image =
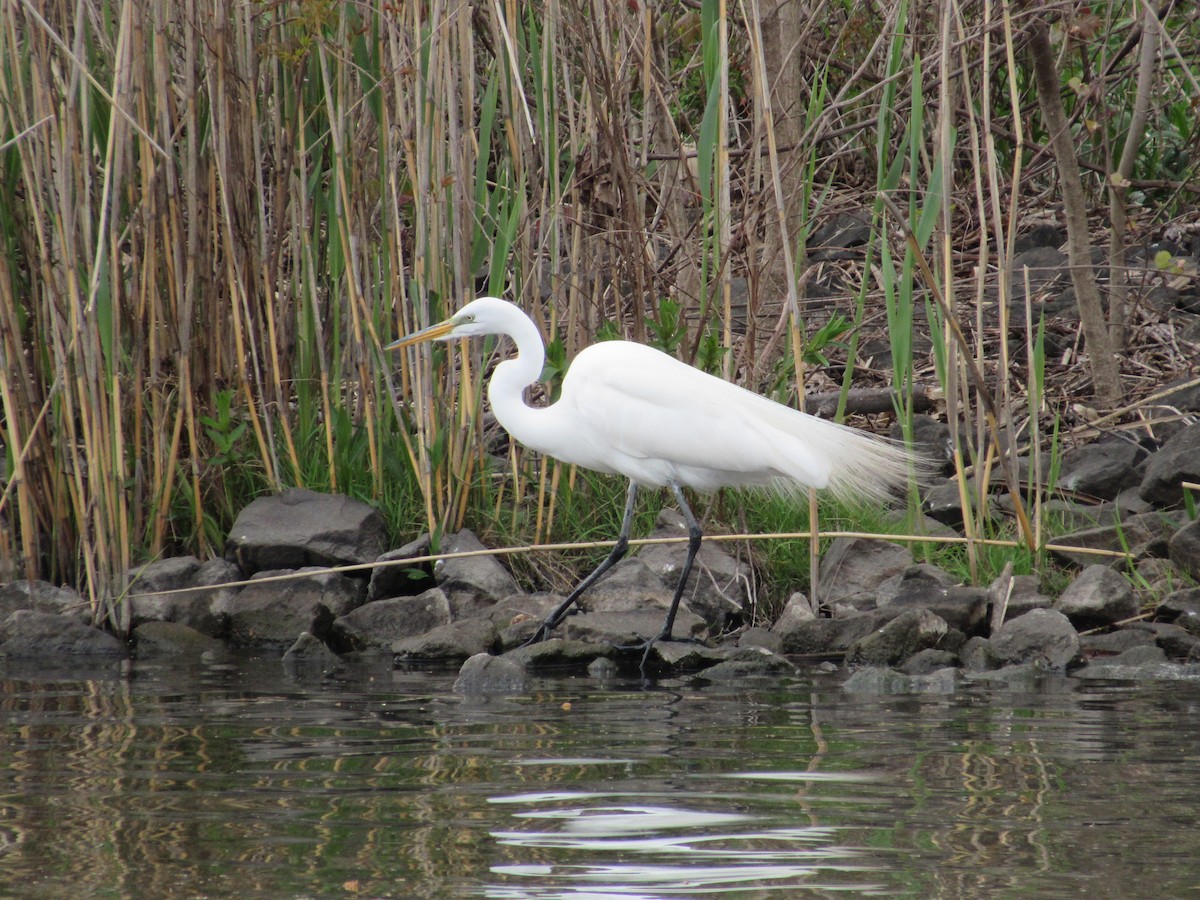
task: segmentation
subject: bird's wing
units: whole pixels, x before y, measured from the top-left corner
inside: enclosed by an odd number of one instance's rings
[[[808,448],[803,441],[805,419],[817,423],[817,429],[828,425],[696,369],[654,349],[629,342],[609,342],[595,345],[579,355],[567,374],[560,402],[568,404],[581,426],[581,436],[631,459],[666,461],[680,471],[695,470],[724,474],[723,484],[766,483],[775,478],[788,477],[821,487],[828,481],[831,463],[817,448]]]

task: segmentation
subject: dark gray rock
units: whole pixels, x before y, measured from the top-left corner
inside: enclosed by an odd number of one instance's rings
[[[988,642],[1000,666],[1038,661],[1053,669],[1062,669],[1080,660],[1081,651],[1078,633],[1066,616],[1055,610],[1038,610],[1028,612],[1005,623]]]
[[[431,541],[429,533],[423,533],[416,539],[398,548],[386,551],[377,557],[376,562],[389,564],[374,568],[371,573],[367,595],[367,602],[396,597],[417,595],[435,586],[431,563],[415,563],[408,566],[394,563],[431,555]]]
[[[771,632],[777,635],[782,639],[786,639],[786,635],[798,627],[802,623],[811,621],[817,618],[811,607],[809,599],[802,592],[794,592],[790,596],[781,612],[771,627]]]
[[[1178,625],[1194,635],[1200,635],[1200,588],[1188,588],[1170,593],[1161,601],[1156,611],[1156,618]]]
[[[922,588],[914,586],[905,590],[880,607],[880,611],[899,615],[902,611],[919,609],[930,611],[945,621],[948,626],[964,634],[980,633],[986,625],[988,609],[988,595],[985,589],[960,586]]]
[[[921,650],[935,647],[948,631],[947,622],[926,609],[915,609],[904,612],[878,630],[854,642],[847,650],[846,661],[847,665],[866,666],[892,666],[897,665]]]
[[[1106,500],[1112,499],[1136,480],[1135,467],[1145,456],[1145,450],[1134,442],[1114,439],[1081,446],[1064,454],[1059,474],[1058,485],[1062,489]]]
[[[465,659],[452,689],[457,693],[468,695],[511,695],[526,692],[528,685],[528,677],[524,667],[506,656],[494,656],[484,653],[480,653]]]
[[[1011,618],[1015,618],[1033,609],[1050,608],[1054,601],[1049,597],[1041,593],[1039,579],[1033,575],[1014,575],[1007,579],[998,579],[989,585],[988,592],[989,601],[994,611],[998,603],[1004,603],[1004,614],[999,623]]]
[[[504,658],[511,660],[529,671],[550,670],[585,670],[596,660],[602,658],[611,659],[621,654],[615,647],[574,640],[565,640],[561,638],[552,638],[545,641],[516,648],[504,654]]]
[[[796,666],[780,655],[762,647],[739,647],[719,662],[705,669],[699,677],[706,681],[716,683],[740,683],[748,679],[773,678],[797,674],[798,670]]]
[[[962,667],[965,671],[978,672],[993,670],[1001,665],[999,657],[992,645],[990,640],[979,636],[973,636],[966,641],[963,647],[959,649],[958,654]]]
[[[598,657],[590,662],[587,667],[587,674],[591,677],[598,680],[605,680],[615,678],[619,673],[619,668],[615,662],[611,659],[606,657]]]
[[[942,669],[926,675],[912,676],[891,669],[878,667],[856,669],[842,685],[844,691],[851,693],[869,695],[917,694],[927,693],[938,694],[952,694],[957,689],[957,673],[952,669]]]
[[[1158,645],[1150,645],[1133,647],[1117,655],[1100,657],[1090,660],[1088,664],[1089,668],[1119,667],[1134,666],[1157,665],[1164,663],[1168,659],[1165,653]]]
[[[285,670],[293,676],[314,674],[325,676],[339,671],[344,667],[341,659],[320,639],[308,632],[302,632],[283,655],[282,660]]]
[[[1054,554],[1083,567],[1096,564],[1124,566],[1126,550],[1134,558],[1166,555],[1169,539],[1177,526],[1168,518],[1158,511],[1129,517],[1118,524],[1102,526],[1080,530],[1063,536],[1054,542]],[[1118,555],[1102,555],[1071,550],[1072,547],[1099,549],[1113,552]]]
[[[223,642],[182,623],[167,621],[148,621],[136,627],[132,634],[138,659],[167,657],[189,659],[218,659],[227,655],[226,647]]]
[[[182,624],[211,637],[225,637],[228,625],[225,611],[238,589],[215,589],[217,585],[240,580],[240,570],[227,560],[213,560],[203,564],[193,556],[161,560],[132,570],[128,575],[129,626],[135,629],[143,623],[164,622]]]
[[[639,556],[622,560],[615,565],[581,597],[579,607],[589,613],[634,611],[654,609],[667,610],[674,594]]]
[[[523,644],[531,638],[545,619],[565,598],[552,592],[534,592],[536,593],[514,595],[478,612],[475,617],[485,619],[494,625],[499,635],[501,648],[507,650]]]
[[[112,635],[80,622],[76,616],[58,614],[36,610],[16,610],[0,626],[0,657],[15,659],[36,659],[47,666],[76,665],[81,659],[104,660],[117,660],[127,657],[127,649],[124,643]]]
[[[821,561],[819,580],[820,599],[824,606],[846,605],[859,609],[872,609],[876,606],[879,587],[891,577],[902,573],[914,562],[909,548],[883,540],[862,538],[836,538]]]
[[[267,570],[294,569],[311,566],[332,566],[373,562],[385,549],[385,525],[381,516],[370,506],[340,494],[321,494],[298,488],[288,488],[280,494],[255,499],[238,515],[227,539],[224,557],[235,562],[248,575]]]
[[[929,415],[917,414],[912,417],[912,446],[914,451],[920,458],[929,462],[936,470],[948,475],[953,471],[953,449],[952,434],[948,425],[942,420]],[[905,435],[897,422],[890,430],[890,437],[896,440],[902,440]]]
[[[1176,433],[1156,452],[1149,456],[1140,488],[1142,498],[1157,506],[1173,506],[1182,502],[1182,482],[1200,483],[1200,423],[1195,423]]]
[[[1155,642],[1169,657],[1192,662],[1200,660],[1200,638],[1176,624],[1161,622],[1138,622],[1132,628],[1145,631],[1153,636]]]
[[[366,589],[363,583],[339,574],[313,568],[308,576],[279,581],[264,581],[269,578],[294,573],[265,571],[257,574],[249,585],[243,588],[229,606],[229,639],[234,645],[283,648],[290,646],[302,632],[309,632],[323,639],[328,635],[335,619],[346,614],[361,604]]]
[[[92,618],[89,604],[73,589],[66,587],[58,587],[48,582],[36,580],[19,580],[0,585],[0,621],[4,621],[13,613],[19,610],[29,610],[61,615],[69,615],[82,624],[90,624]]]
[[[591,612],[567,617],[558,629],[565,639],[620,646],[633,644],[657,636],[662,628],[664,617],[659,610],[628,610],[607,612]],[[707,632],[705,622],[681,604],[672,631],[674,638],[702,638]]]
[[[899,596],[926,594],[942,588],[954,586],[957,582],[953,576],[936,566],[926,563],[917,563],[907,567],[901,572],[890,577],[881,583],[877,591],[877,601],[879,606],[884,606]]]
[[[809,655],[842,654],[852,644],[886,623],[891,617],[861,614],[852,617],[836,618],[816,618],[799,624],[793,629],[783,635],[782,652],[786,654]]]
[[[466,618],[506,597],[519,593],[520,589],[514,578],[493,555],[482,555],[450,559],[439,559],[434,566],[434,578],[448,598],[454,618]],[[487,550],[472,531],[465,530],[445,536],[440,549],[442,553],[481,552]]]
[[[1062,593],[1053,608],[1067,616],[1076,627],[1084,629],[1107,626],[1136,616],[1139,611],[1139,603],[1131,585],[1125,577],[1107,566],[1101,565],[1091,565],[1084,569]]]
[[[646,665],[657,673],[694,671],[708,668],[728,657],[728,652],[711,648],[695,642],[669,641],[660,641],[655,643],[646,657]],[[635,649],[632,655],[636,659],[639,652]]]
[[[737,647],[742,648],[763,648],[775,653],[782,653],[783,647],[783,639],[781,635],[759,627],[752,627],[743,631],[737,638]]]
[[[390,649],[394,642],[423,634],[451,622],[450,603],[441,588],[435,587],[415,597],[400,597],[366,603],[335,620],[332,625],[332,640],[335,645],[343,650]]]
[[[742,622],[747,601],[747,587],[750,582],[749,568],[724,550],[720,544],[703,541],[694,561],[683,596],[691,609],[718,631],[728,631]],[[646,545],[640,550],[637,557],[659,578],[672,594],[678,582],[678,577],[687,553],[686,543]],[[650,538],[687,537],[687,526],[679,511],[670,508],[661,510]]]
[[[1195,578],[1200,579],[1200,518],[1179,529],[1169,541],[1169,558],[1179,569]]]
[[[1147,646],[1155,644],[1154,635],[1147,630],[1135,628],[1121,628],[1112,632],[1101,634],[1086,634],[1080,636],[1081,648],[1086,656],[1092,657],[1116,655],[1138,646]]]
[[[397,662],[428,660],[461,661],[480,653],[489,653],[496,649],[498,641],[495,626],[484,618],[472,618],[453,622],[435,628],[423,634],[397,641],[391,647]]]
[[[899,668],[902,673],[909,675],[929,675],[945,669],[957,667],[960,663],[958,655],[951,652],[935,648],[928,648],[918,652],[905,661]]]

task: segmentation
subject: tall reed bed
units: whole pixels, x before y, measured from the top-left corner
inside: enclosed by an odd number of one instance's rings
[[[1034,335],[1024,342],[1025,402],[997,391],[1011,367],[984,342],[985,275],[998,270],[1003,292],[1028,175],[1022,121],[1031,102],[1015,36],[1031,15],[1058,16],[1057,6],[1015,14],[1007,5],[728,2],[607,2],[603,0],[231,3],[13,1],[0,8],[0,388],[6,468],[0,507],[0,577],[44,577],[81,585],[97,618],[120,623],[124,573],[135,562],[177,552],[216,554],[236,511],[256,494],[290,485],[347,492],[379,504],[398,533],[456,528],[467,522],[528,542],[581,529],[611,504],[595,480],[510,447],[484,417],[481,387],[495,346],[382,360],[380,342],[440,318],[480,291],[513,297],[540,322],[550,343],[547,396],[579,347],[614,334],[659,344],[685,359],[794,404],[805,390],[806,363],[834,361],[815,377],[845,387],[868,367],[858,337],[886,320],[899,418],[910,421],[914,386],[936,379],[956,428],[955,458],[973,532],[982,530],[996,438],[989,417],[1036,440],[1044,417]],[[811,256],[814,228],[845,212],[868,223],[861,261]],[[878,197],[893,196],[916,240],[906,245]],[[835,315],[856,326],[838,347]]]

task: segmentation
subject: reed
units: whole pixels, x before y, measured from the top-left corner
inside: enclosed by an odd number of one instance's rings
[[[985,425],[985,406],[996,405],[1003,432],[1055,454],[1054,397],[1045,390],[1036,322],[1019,340],[1021,363],[997,366],[1004,346],[979,312],[1007,289],[1022,210],[1048,181],[1045,165],[1030,165],[1030,77],[1014,48],[1031,16],[1077,15],[1069,4],[1043,4],[1036,13],[1006,5],[698,2],[571,0],[347,4],[316,0],[269,4],[13,0],[0,8],[0,386],[5,460],[0,510],[0,577],[41,577],[82,587],[97,618],[121,626],[125,573],[135,562],[177,553],[216,554],[237,510],[257,494],[290,485],[348,492],[380,506],[398,537],[471,525],[513,544],[575,538],[592,507],[611,508],[609,484],[514,448],[486,417],[482,386],[499,346],[440,348],[414,359],[380,357],[380,343],[442,317],[479,292],[505,293],[534,314],[551,346],[546,398],[579,348],[610,335],[669,344],[680,357],[791,403],[809,387],[847,387],[863,376],[900,387],[896,418],[911,420],[911,388],[937,383],[956,431],[956,464],[971,537],[997,539],[987,513],[997,442]],[[1186,130],[1196,26],[1178,15],[1161,23],[1171,78],[1106,67],[1111,95],[1169,112],[1146,134],[1147,159],[1195,177],[1175,145]],[[814,229],[843,212],[864,217],[870,234],[856,259],[814,255]],[[893,197],[917,240],[916,251],[897,242],[879,195]],[[1136,16],[1103,20],[1100,40],[1110,60]],[[862,349],[886,321],[891,365],[880,373]],[[739,507],[719,498],[709,516],[739,518]],[[1087,100],[1068,97],[1068,116],[1087,116]],[[1087,69],[1086,44],[1064,57]],[[855,326],[840,347],[841,315]]]

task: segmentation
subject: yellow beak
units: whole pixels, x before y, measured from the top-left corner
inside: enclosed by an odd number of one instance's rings
[[[414,345],[419,343],[444,337],[451,333],[455,325],[454,319],[449,319],[402,337],[384,347],[384,351],[391,351]]]

